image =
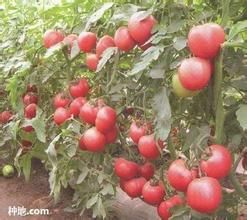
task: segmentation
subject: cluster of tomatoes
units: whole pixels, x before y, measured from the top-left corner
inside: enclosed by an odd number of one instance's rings
[[[176,94],[181,97],[187,97],[192,96],[196,94],[201,90],[207,86],[213,73],[213,62],[219,51],[221,46],[225,39],[225,34],[223,28],[217,24],[211,23],[200,25],[193,27],[190,31],[188,35],[188,46],[191,52],[195,56],[183,60],[179,68],[178,69],[178,73],[173,75],[172,83],[173,89]]]
[[[111,107],[106,105],[102,99],[94,100],[87,100],[86,97],[88,95],[90,88],[88,81],[83,78],[75,82],[71,83],[69,87],[69,91],[70,97],[65,95],[64,93],[60,93],[55,96],[53,101],[53,105],[55,109],[53,118],[56,125],[61,125],[68,120],[72,118],[79,118],[82,122],[86,124],[87,128],[81,137],[79,141],[79,146],[81,150],[87,150],[93,152],[100,152],[104,151],[106,145],[113,143],[116,141],[118,135],[118,131],[116,119],[117,119],[116,111]]]
[[[79,47],[82,52],[86,53],[86,60],[85,62],[89,70],[96,71],[99,60],[105,50],[110,47],[118,47],[121,51],[127,52],[133,49],[137,45],[144,50],[151,46],[151,43],[146,43],[150,38],[152,34],[152,29],[156,23],[155,19],[152,15],[146,16],[144,11],[140,11],[132,15],[128,23],[128,27],[126,26],[119,27],[116,31],[114,37],[106,35],[97,40],[96,33],[82,31],[78,37],[76,34],[71,34],[65,37],[62,32],[53,30],[48,30],[44,35],[43,39],[43,43],[46,48],[49,48],[60,42],[64,42],[67,46],[68,44],[69,52],[73,46],[74,42],[77,41]]]

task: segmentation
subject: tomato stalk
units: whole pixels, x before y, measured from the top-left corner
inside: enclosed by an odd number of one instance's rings
[[[66,74],[68,83],[69,84],[72,78],[73,78],[71,70],[71,61],[68,56],[67,49],[67,47],[64,47],[62,51],[63,51],[63,54],[65,58],[67,64],[67,68],[68,72],[67,70],[67,76]]]
[[[117,69],[120,57],[120,53],[118,50],[117,52],[114,59],[113,69],[110,81],[109,82],[107,85],[107,87],[108,91],[110,87],[116,76],[118,68]]]

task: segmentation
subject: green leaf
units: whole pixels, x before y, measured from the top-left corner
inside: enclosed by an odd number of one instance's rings
[[[25,177],[25,180],[28,182],[30,178],[31,170],[31,158],[32,158],[30,154],[26,154],[22,156],[21,156],[19,165],[20,165],[21,168]]]
[[[81,173],[78,178],[76,184],[81,184],[87,176],[89,172],[89,170],[86,166],[82,168]]]
[[[162,140],[166,140],[170,132],[171,126],[171,109],[168,97],[167,90],[164,86],[160,91],[160,92],[155,95],[153,99],[153,109],[156,114],[155,119],[156,126],[155,128],[155,132],[159,139],[160,138]]]
[[[86,204],[86,208],[89,209],[90,208],[95,204],[96,204],[99,198],[98,194],[96,194],[88,200]]]
[[[48,158],[51,162],[54,167],[56,167],[57,163],[57,152],[55,148],[56,141],[57,142],[58,142],[61,136],[61,134],[57,135],[49,145],[46,151],[47,155],[48,153]]]
[[[173,47],[178,51],[179,51],[185,48],[187,44],[187,39],[183,37],[176,37],[175,36],[174,41]]]
[[[229,41],[230,41],[234,38],[240,33],[245,31],[246,33],[247,27],[247,20],[243,20],[245,21],[240,21],[232,26],[229,33],[228,40]]]
[[[236,113],[237,119],[239,122],[241,127],[245,130],[247,129],[247,116],[246,118],[247,112],[247,105],[240,105],[240,107],[237,111]]]
[[[119,5],[122,6],[115,9],[117,10],[115,10],[113,15],[111,19],[111,21],[115,23],[120,21],[123,22],[121,21],[125,21],[127,22],[132,15],[136,12],[137,12],[138,8],[138,6],[131,4],[125,4],[123,5]]]
[[[112,185],[113,184],[107,183],[108,184],[104,185],[104,187],[100,192],[103,196],[104,194],[104,196],[109,194],[110,195],[114,195],[114,189]]]
[[[44,114],[43,116],[42,113],[39,109],[39,112],[37,116],[33,119],[31,120],[31,124],[35,131],[37,136],[38,140],[44,143],[46,143],[46,129],[45,129],[46,127]]]
[[[172,22],[167,28],[167,32],[170,33],[174,33],[178,31],[182,28],[185,23],[185,21],[183,20],[176,20]]]
[[[74,41],[71,49],[70,55],[70,59],[74,59],[78,54],[79,56],[80,50],[80,49],[77,41]]]
[[[118,49],[117,47],[111,47],[109,48],[108,48],[103,52],[102,57],[99,62],[97,66],[97,68],[96,72],[97,72],[101,71],[104,66],[105,66],[108,61],[113,55],[117,53]]]
[[[93,218],[95,218],[97,216],[102,216],[103,218],[103,220],[106,216],[106,211],[101,198],[100,198],[97,200],[97,204],[94,206],[93,211]]]
[[[163,79],[165,75],[164,76],[165,70],[165,62],[162,62],[157,64],[150,70],[149,75],[152,79]]]
[[[65,45],[63,42],[61,42],[53,46],[47,50],[44,56],[44,59],[46,59],[54,55],[63,49]]]

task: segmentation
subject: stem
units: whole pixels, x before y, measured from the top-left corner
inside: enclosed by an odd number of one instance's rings
[[[170,136],[169,136],[168,140],[167,147],[170,153],[172,159],[175,160],[177,158],[176,153],[176,151],[172,143]]]
[[[71,68],[71,61],[68,56],[67,49],[67,47],[64,47],[63,50],[63,54],[65,58],[67,65],[67,70],[68,68],[67,74],[67,78],[68,84],[69,84],[72,78],[73,78]]]
[[[229,19],[229,12],[230,4],[230,0],[221,0],[222,8],[222,19],[221,24],[222,26],[226,26],[227,22]]]
[[[223,139],[223,132],[225,116],[223,105],[223,98],[221,93],[222,89],[221,87],[222,85],[222,81],[223,57],[223,48],[222,48],[219,53],[218,57],[216,59],[215,65],[214,82],[214,86],[213,90],[214,94],[214,105],[216,130],[215,133],[215,139],[216,143],[222,143]]]
[[[107,89],[109,89],[110,86],[114,80],[117,73],[117,69],[120,57],[120,53],[118,50],[115,56],[113,68],[112,75],[110,81],[107,85]]]

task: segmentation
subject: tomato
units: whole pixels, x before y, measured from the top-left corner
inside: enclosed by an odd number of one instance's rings
[[[37,93],[38,91],[38,90],[36,86],[37,85],[29,84],[27,86],[26,92],[29,93],[27,92]]]
[[[178,74],[174,74],[172,78],[172,84],[173,92],[179,97],[190,97],[195,95],[199,92],[195,91],[192,91],[184,88],[179,79]]]
[[[70,52],[72,48],[74,43],[78,38],[79,37],[75,34],[71,34],[67,36],[66,36],[63,41],[67,46],[68,44],[68,51]]]
[[[35,129],[31,126],[24,126],[26,127],[22,127],[22,128],[24,131],[30,133],[28,132],[33,132],[34,130]]]
[[[5,124],[9,122],[13,116],[13,114],[9,111],[3,111],[0,115],[0,123],[1,123]]]
[[[169,167],[167,173],[167,178],[171,186],[177,190],[178,191],[186,192],[184,191],[186,191],[189,184],[193,179],[193,177],[190,170],[186,168],[185,161],[181,159],[176,159],[178,160],[173,161]]]
[[[80,79],[80,80],[76,82],[71,84],[69,88],[69,91],[72,97],[74,98],[81,97],[85,97],[88,93],[90,88],[87,80],[85,79]]]
[[[160,152],[157,145],[153,134],[149,135],[147,135],[143,136],[139,139],[138,146],[139,151],[142,156],[148,159],[155,159],[160,156]]]
[[[106,35],[101,38],[100,39],[97,44],[96,47],[96,53],[99,58],[107,48],[111,47],[115,47],[114,39],[110,36],[108,35]]]
[[[149,162],[146,162],[146,163],[140,166],[139,165],[139,170],[140,176],[144,177],[146,180],[150,180],[153,177],[155,169],[153,164]]]
[[[94,71],[98,70],[97,69],[98,63],[99,63],[99,59],[97,55],[97,54],[88,53],[86,56],[86,64],[89,70]]]
[[[95,123],[95,122],[99,108],[96,106],[91,105],[88,101],[87,103],[86,103],[81,107],[79,115],[81,121],[85,122],[89,124],[94,125]]]
[[[188,45],[190,50],[195,56],[203,58],[211,59],[215,57],[220,49],[220,45],[225,41],[225,36],[224,29],[220,26],[218,24],[212,23],[207,23],[205,24],[196,26],[191,29],[188,35]]]
[[[32,103],[25,107],[24,112],[25,118],[31,119],[35,117],[36,117],[37,105],[34,103]]]
[[[245,152],[243,156],[242,163],[242,165],[245,170],[247,170],[247,152]]]
[[[151,205],[159,205],[162,201],[165,195],[165,189],[162,183],[160,183],[156,185],[152,185],[150,181],[148,181],[143,187],[142,191],[143,199],[145,202]]]
[[[81,32],[78,38],[78,43],[80,50],[86,53],[90,52],[94,49],[96,45],[97,37],[95,33],[89,32]]]
[[[115,125],[112,129],[105,134],[106,139],[106,143],[109,144],[115,143],[117,139],[118,134],[118,130],[116,126]]]
[[[53,100],[53,105],[55,109],[59,108],[60,107],[64,107],[64,108],[68,106],[70,102],[70,99],[66,97],[63,93],[60,93],[56,95]]]
[[[214,178],[210,177],[203,177],[198,179],[194,179],[189,185],[187,191],[187,202],[190,207],[195,210],[202,213],[211,213],[215,211],[220,205],[222,197],[222,191],[221,186],[218,181]]]
[[[211,145],[209,148],[209,158],[206,160],[202,160],[200,164],[201,171],[207,175],[207,176],[217,178],[215,179],[220,179],[226,177],[230,172],[232,165],[232,159],[230,151],[228,149],[221,145]]]
[[[131,16],[128,23],[128,29],[131,36],[134,40],[140,44],[144,44],[150,38],[152,34],[152,30],[154,26],[157,22],[153,16],[151,15],[145,17],[145,11],[139,11]]]
[[[130,51],[131,50],[135,47],[136,44],[134,40],[130,35],[127,27],[119,27],[115,33],[114,38],[115,45],[120,49],[126,52]]]
[[[195,57],[191,57],[193,58],[188,58],[183,60],[178,70],[178,73],[179,79],[181,83],[184,88],[189,90],[193,90],[193,91],[202,89],[208,85],[211,75],[211,66],[210,61],[203,59]]]
[[[104,151],[106,142],[105,136],[101,133],[94,127],[92,127],[84,132],[83,137],[83,143],[87,150],[93,152],[100,152]]]
[[[64,37],[65,36],[61,33],[63,32],[53,30],[50,30],[46,31],[43,37],[43,43],[46,48],[49,48],[53,46],[62,41],[63,41]]]
[[[25,152],[26,152],[32,149],[32,144],[33,146],[32,142],[31,142],[27,140],[22,140],[21,143],[21,147],[24,153]]]
[[[54,113],[53,119],[54,119],[55,124],[60,125],[64,123],[64,122],[70,118],[70,114],[68,110],[62,107],[60,107],[56,109]]]
[[[147,182],[145,178],[141,177],[137,177],[139,178],[134,178],[124,182],[123,185],[124,191],[132,198],[140,197],[142,194],[142,189],[146,182]]]
[[[199,177],[199,171],[198,167],[193,167],[191,170],[192,178],[194,179]]]
[[[158,213],[162,220],[168,220],[171,215],[170,209],[174,207],[175,206],[184,204],[183,203],[183,201],[180,196],[176,195],[174,195],[174,196],[165,201],[161,202],[159,206],[157,208]]]
[[[79,97],[75,99],[71,102],[71,103],[69,107],[70,114],[74,116],[75,117],[77,117],[79,115],[81,107],[86,103],[86,99],[83,97]]]
[[[82,135],[79,141],[79,148],[82,150],[87,150],[87,149],[83,141],[83,137]]]
[[[133,121],[130,127],[129,132],[129,136],[133,141],[134,143],[138,144],[140,138],[145,135],[147,134],[147,128],[146,124],[142,125],[143,126],[138,126],[136,122],[134,121]]]
[[[95,122],[96,128],[101,132],[105,134],[106,133],[112,129],[116,123],[116,117],[117,119],[116,111],[112,108],[108,106],[101,107],[97,114],[97,116]]]
[[[135,162],[129,161],[123,158],[119,158],[115,160],[114,168],[115,174],[119,177],[124,180],[128,180],[132,179],[138,175],[138,166]]]
[[[14,172],[14,167],[11,165],[4,165],[2,169],[2,173],[4,177],[9,177],[13,176],[15,171]]]
[[[33,103],[37,104],[38,102],[38,98],[36,94],[30,92],[26,94],[25,94],[23,98],[23,102],[25,106],[26,106]]]

